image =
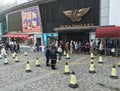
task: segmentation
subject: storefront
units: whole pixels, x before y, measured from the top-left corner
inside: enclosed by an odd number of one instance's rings
[[[20,43],[21,46],[26,46],[32,44],[33,44],[33,39],[34,41],[33,36],[33,34],[7,34],[2,37],[7,39],[5,40],[9,42],[9,43],[13,43],[16,42]]]
[[[44,36],[44,40],[45,46],[47,46],[51,44],[53,42],[59,41],[58,40],[58,34],[56,33],[44,33],[43,36]]]
[[[115,51],[115,56],[116,56],[120,55],[120,27],[118,26],[109,26],[107,27],[100,27],[96,29],[96,33],[95,34],[96,38],[98,38],[102,40],[103,42],[104,47],[104,51],[105,55],[111,55],[111,52],[113,48]]]
[[[39,6],[32,6],[34,7],[29,7],[22,9],[19,10],[14,12],[9,13],[5,16],[7,16],[7,26],[8,34],[7,34],[2,37],[6,38],[5,37],[9,39],[9,42],[16,41],[20,42],[22,47],[22,45],[24,46],[28,46],[33,45],[31,46],[36,46],[36,44],[39,46],[43,46],[43,40],[42,31],[41,18],[39,12]]]

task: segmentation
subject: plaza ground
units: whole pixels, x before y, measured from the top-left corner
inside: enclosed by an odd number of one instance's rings
[[[88,73],[90,61],[90,55],[78,54],[70,55],[70,59],[66,59],[65,56],[62,56],[62,63],[57,63],[56,67],[57,69],[58,70],[53,70],[49,67],[46,67],[45,62],[45,58],[44,53],[40,52],[30,52],[28,49],[28,56],[24,56],[24,51],[23,51],[19,54],[18,54],[20,62],[19,63],[15,63],[15,59],[13,57],[12,59],[12,54],[8,55],[9,64],[7,65],[3,65],[2,63],[2,59],[0,59],[0,91],[120,91],[120,69],[118,66],[117,68],[118,62],[119,60],[120,62],[120,58],[118,57],[103,56],[103,58],[104,64],[98,64],[98,56],[96,56],[94,60],[95,64],[95,66],[96,74],[92,74]],[[70,75],[64,75],[64,71],[65,63],[68,62],[70,70],[71,73],[73,69],[74,70],[76,75],[77,83],[79,86],[79,87],[74,89],[69,87],[68,85],[70,84]],[[113,64],[116,64],[117,73],[118,79],[111,79],[110,77],[111,71]],[[26,73],[25,70],[25,66],[27,61],[31,62],[30,63],[32,72],[30,73]],[[35,64],[35,59],[38,57],[40,60],[40,67],[36,67]]]

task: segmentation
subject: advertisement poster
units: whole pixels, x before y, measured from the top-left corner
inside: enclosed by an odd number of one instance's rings
[[[39,19],[39,12],[37,8],[30,8],[32,9],[27,9],[22,11],[21,13],[22,17],[22,28],[23,32],[41,32],[41,29]]]

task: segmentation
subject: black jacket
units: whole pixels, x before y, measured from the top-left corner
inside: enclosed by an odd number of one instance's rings
[[[45,53],[46,58],[47,57],[50,57],[50,53],[51,54],[49,49],[47,49]]]
[[[50,55],[51,60],[57,60],[57,54],[61,54],[57,51],[52,51],[51,50]]]

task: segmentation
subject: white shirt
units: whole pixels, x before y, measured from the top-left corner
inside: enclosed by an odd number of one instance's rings
[[[99,50],[103,50],[103,44],[101,42],[100,45]]]
[[[58,52],[62,53],[60,52],[62,52],[62,48],[60,47],[58,47]]]
[[[114,53],[115,52],[115,48],[112,48],[111,51],[112,52]]]
[[[2,48],[1,50],[1,54],[2,56],[7,55],[5,48]]]

